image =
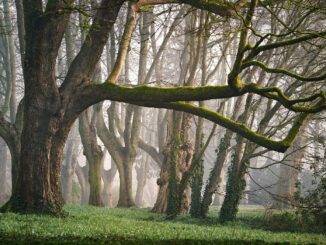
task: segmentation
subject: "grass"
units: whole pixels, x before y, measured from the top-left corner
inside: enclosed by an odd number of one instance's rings
[[[59,218],[47,216],[7,214],[0,214],[0,244],[57,244],[326,244],[326,235],[321,233],[303,232],[299,230],[283,232],[276,231],[270,226],[263,221],[264,210],[252,209],[241,209],[238,221],[222,225],[216,221],[217,209],[213,210],[208,218],[204,220],[191,218],[187,215],[181,216],[173,221],[169,221],[162,215],[152,213],[147,209],[138,209],[134,208],[128,209],[113,209],[90,207],[70,206],[66,208],[70,215],[65,218]]]

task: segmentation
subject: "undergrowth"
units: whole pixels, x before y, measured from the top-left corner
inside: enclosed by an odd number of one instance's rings
[[[217,222],[217,210],[214,208],[207,219],[196,219],[186,215],[179,216],[174,221],[166,220],[164,215],[155,214],[146,209],[138,209],[134,208],[126,209],[117,208],[113,209],[90,207],[69,206],[65,208],[70,216],[63,218],[57,218],[48,216],[26,215],[19,215],[11,213],[0,214],[0,244],[7,244],[128,244],[326,244],[326,236],[322,228],[319,233],[309,233],[296,228],[280,230],[275,228],[265,216],[263,209],[240,209],[239,217],[235,222],[227,223],[222,225]]]

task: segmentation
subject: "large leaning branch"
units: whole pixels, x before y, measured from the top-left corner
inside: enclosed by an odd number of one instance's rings
[[[163,103],[182,101],[201,101],[215,99],[220,99],[236,97],[249,93],[253,93],[279,102],[286,108],[296,112],[315,113],[326,109],[326,95],[322,92],[303,98],[295,99],[291,99],[284,94],[280,88],[276,87],[263,87],[253,83],[245,83],[241,82],[241,90],[237,91],[233,90],[230,86],[226,85],[220,86],[203,86],[197,87],[189,86],[167,87],[139,86],[133,87],[128,87],[110,83],[105,83],[97,85],[90,85],[85,87],[75,94],[73,106],[75,111],[81,111],[92,105],[105,100],[109,100],[130,103],[138,102]],[[301,105],[297,103],[311,102],[307,105]],[[315,102],[319,99],[318,103]]]
[[[90,105],[106,99],[134,104],[141,106],[170,109],[187,112],[207,119],[237,133],[251,141],[257,144],[272,150],[283,152],[288,148],[293,141],[308,113],[301,113],[284,140],[278,141],[272,140],[262,135],[258,134],[242,124],[226,118],[220,114],[203,107],[199,107],[188,103],[176,102],[177,101],[194,101],[218,98],[226,98],[238,96],[234,91],[227,86],[217,86],[189,87],[162,88],[143,86],[132,88],[124,87],[113,84],[103,84],[88,87],[75,97],[75,106],[72,110],[78,113]]]
[[[309,114],[307,113],[302,113],[299,115],[289,131],[286,137],[282,140],[278,141],[270,139],[264,136],[253,131],[245,125],[232,120],[225,117],[221,114],[213,111],[206,108],[193,105],[194,104],[179,102],[172,102],[170,103],[155,104],[153,103],[134,103],[142,106],[151,107],[171,109],[185,112],[202,117],[211,121],[238,134],[251,141],[255,143],[268,149],[280,152],[285,152],[291,144],[295,138],[301,126]]]
[[[247,0],[239,0],[234,3],[230,2],[226,2],[225,0],[216,0],[212,1],[202,0],[138,0],[136,3],[138,7],[149,5],[171,4],[178,4],[182,3],[187,4],[196,8],[208,11],[212,13],[216,14],[220,16],[227,17],[235,16],[238,11],[242,8],[247,5]]]

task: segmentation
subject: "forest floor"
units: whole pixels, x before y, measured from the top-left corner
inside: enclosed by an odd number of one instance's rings
[[[217,220],[217,208],[212,210],[207,219],[195,219],[187,215],[182,215],[173,220],[166,220],[164,215],[151,213],[149,209],[140,209],[132,208],[128,209],[116,208],[112,209],[91,207],[69,206],[65,207],[69,215],[63,218],[49,216],[25,215],[19,215],[11,213],[0,214],[0,244],[326,244],[326,227],[305,227],[293,221],[290,215],[279,215],[277,219],[269,217],[263,209],[254,209],[242,208],[236,221],[221,225]]]

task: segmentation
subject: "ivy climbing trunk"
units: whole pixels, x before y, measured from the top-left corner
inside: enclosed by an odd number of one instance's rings
[[[234,132],[228,131],[226,131],[223,137],[220,142],[217,152],[217,156],[213,168],[210,173],[210,174],[204,193],[201,205],[201,215],[202,217],[206,217],[209,209],[210,204],[211,205],[213,196],[217,189],[220,182],[220,178],[222,170],[228,154],[228,150],[230,146],[233,133]]]
[[[225,163],[229,153],[229,149],[231,145],[232,135],[233,137],[233,131],[226,130],[223,136],[220,141],[218,146],[216,158],[213,168],[210,173],[208,181],[205,187],[204,195],[203,196],[201,206],[201,216],[206,217],[209,210],[209,206],[210,206],[213,200],[213,195],[217,190],[218,186],[221,181],[221,174]],[[243,97],[239,97],[235,103],[235,108],[233,111],[231,119],[235,119],[238,118],[240,109],[241,111],[241,106],[243,101]],[[228,102],[227,106],[232,103]]]
[[[179,129],[181,127],[182,119],[182,113],[174,111],[172,116],[173,120],[172,138],[169,146],[170,148],[169,154],[167,160],[169,168],[168,194],[167,205],[167,209],[166,211],[167,217],[175,217],[179,213],[180,209],[178,178],[177,169],[180,159],[180,155],[181,137]]]
[[[203,181],[204,171],[204,162],[203,157],[200,157],[198,165],[194,171],[191,186],[191,204],[190,213],[192,217],[200,217],[201,212],[202,194]],[[200,26],[200,30],[199,35],[201,35],[198,43],[201,47],[202,51],[201,60],[201,86],[205,86],[207,83],[207,61],[206,63],[207,55],[207,47],[210,34],[206,22],[204,24],[204,19],[208,19],[205,12],[201,10]],[[196,130],[194,158],[199,157],[201,151],[204,146],[204,119],[198,116],[198,121]],[[200,101],[198,106],[205,107],[205,101]],[[203,40],[201,45],[200,40]]]
[[[238,205],[240,201],[242,196],[242,192],[244,191],[246,184],[244,174],[246,170],[246,166],[241,160],[243,152],[244,144],[242,136],[236,136],[236,144],[234,147],[231,158],[231,164],[228,171],[228,178],[226,188],[226,193],[225,198],[220,211],[219,218],[221,222],[232,221],[235,219],[238,209]]]

